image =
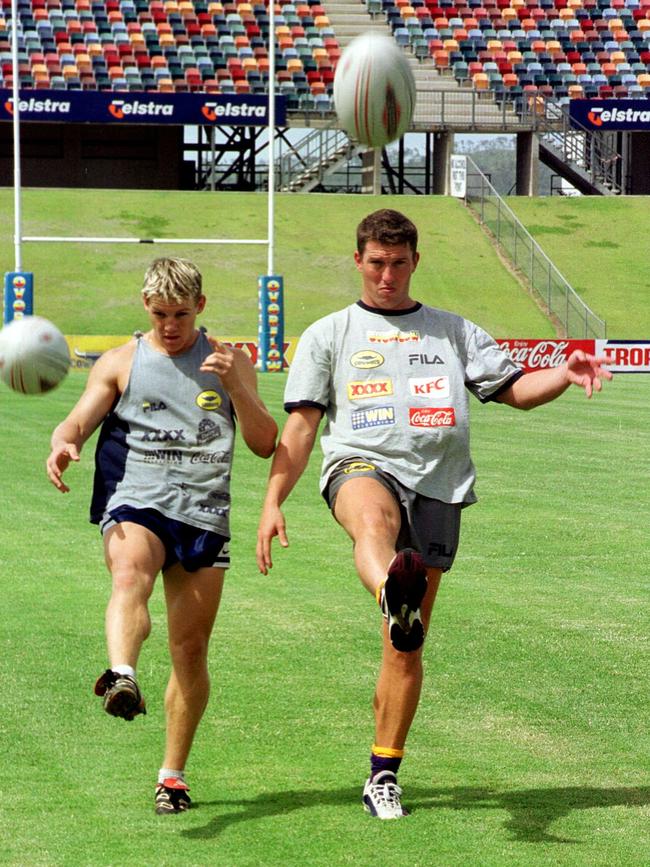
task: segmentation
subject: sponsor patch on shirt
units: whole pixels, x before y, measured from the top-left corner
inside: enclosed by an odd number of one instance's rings
[[[382,406],[353,411],[351,414],[351,425],[354,430],[373,428],[379,426],[395,424],[395,410],[393,406]]]
[[[453,407],[409,407],[409,425],[415,427],[426,428],[449,427],[455,426],[455,411]]]
[[[367,338],[370,343],[381,344],[419,342],[420,338],[419,332],[414,330],[405,332],[397,330],[392,330],[388,331],[371,331],[367,332]]]
[[[393,389],[392,380],[388,379],[376,380],[351,381],[347,385],[347,391],[348,397],[351,401],[364,399],[368,398],[385,396],[393,394]]]
[[[414,396],[445,398],[449,397],[450,391],[449,376],[436,376],[434,377],[422,377],[410,378],[408,381],[410,394]]]
[[[359,461],[355,461],[346,466],[343,470],[343,474],[351,474],[363,472],[371,472],[376,469],[375,465],[365,462]]]
[[[382,365],[385,359],[381,354],[373,350],[366,349],[355,352],[350,359],[350,364],[357,369],[373,369]]]
[[[222,397],[214,390],[209,389],[201,392],[196,398],[197,405],[202,409],[208,411],[214,411],[219,409],[222,403]]]

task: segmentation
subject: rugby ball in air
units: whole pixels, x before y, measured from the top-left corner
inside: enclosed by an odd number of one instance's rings
[[[47,392],[56,387],[68,373],[70,366],[70,357],[67,343],[64,336],[56,326],[48,320],[39,316],[26,316],[8,323],[0,332],[0,377],[11,389],[24,394],[39,394]]]
[[[352,139],[371,147],[381,147],[400,138],[407,130],[411,122],[416,100],[416,89],[414,77],[406,57],[393,38],[372,33],[367,33],[354,39],[344,48],[336,68],[333,87],[334,106],[340,124]]]

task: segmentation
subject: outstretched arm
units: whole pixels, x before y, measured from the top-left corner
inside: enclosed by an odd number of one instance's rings
[[[204,359],[201,371],[217,373],[231,399],[243,438],[247,445],[256,455],[266,458],[273,454],[278,430],[276,422],[270,414],[258,393],[256,372],[250,359],[243,350],[229,347],[212,337],[208,337],[213,349],[212,353]]]
[[[558,397],[572,384],[583,388],[587,397],[602,389],[602,380],[612,380],[613,374],[602,366],[608,362],[609,358],[590,355],[581,350],[575,350],[569,357],[566,363],[557,367],[528,373],[521,377],[499,396],[498,400],[515,408],[527,410],[547,403]]]
[[[90,371],[86,387],[82,395],[67,417],[53,431],[51,439],[51,451],[46,462],[47,475],[54,486],[64,494],[70,490],[61,477],[71,462],[78,462],[83,445],[96,429],[111,409],[119,393],[119,375],[133,350],[127,345],[109,351],[101,356]]]
[[[305,469],[313,447],[321,417],[321,410],[311,407],[302,407],[293,410],[287,421],[276,449],[271,468],[266,497],[261,516],[258,530],[257,553],[257,562],[261,573],[266,575],[272,566],[271,545],[273,537],[277,536],[282,547],[288,547],[288,540],[281,506],[292,490]]]

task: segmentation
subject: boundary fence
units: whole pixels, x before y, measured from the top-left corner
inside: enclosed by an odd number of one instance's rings
[[[488,179],[468,155],[465,203],[476,215],[482,225],[490,231],[503,253],[523,276],[532,293],[559,328],[562,337],[606,338],[606,322],[595,314],[576,292],[494,188]]]

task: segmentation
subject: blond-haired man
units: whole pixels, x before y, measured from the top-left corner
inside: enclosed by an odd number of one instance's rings
[[[190,260],[160,257],[147,269],[142,294],[151,329],[102,355],[89,373],[87,387],[72,411],[53,431],[47,466],[48,479],[63,493],[70,490],[61,477],[71,462],[79,461],[83,445],[101,424],[95,459],[96,467],[90,520],[100,525],[106,562],[112,577],[112,591],[105,616],[109,666],[94,686],[108,714],[130,720],[146,711],[136,674],[138,656],[151,628],[148,603],[158,572],[163,572],[172,670],[165,696],[166,749],[155,792],[156,813],[179,813],[190,806],[185,769],[193,738],[208,701],[207,650],[229,562],[230,477],[236,419],[247,446],[257,455],[268,458],[274,450],[277,427],[258,394],[255,369],[244,351],[229,348],[195,326],[206,304],[200,273]]]

